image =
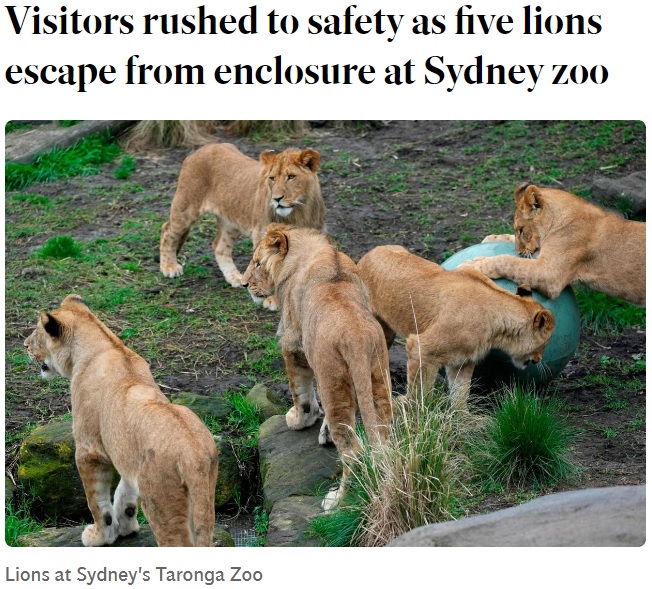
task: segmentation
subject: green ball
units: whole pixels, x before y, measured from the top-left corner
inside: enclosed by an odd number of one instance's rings
[[[552,300],[533,290],[533,298],[553,313],[555,320],[555,327],[551,338],[545,350],[542,362],[536,365],[531,365],[522,370],[515,367],[508,356],[504,352],[494,349],[475,369],[473,379],[483,389],[495,389],[507,384],[515,383],[526,386],[543,386],[559,375],[568,362],[574,355],[578,347],[580,335],[580,314],[572,288],[568,285],[556,299]],[[459,251],[445,261],[441,267],[452,271],[465,261],[481,256],[490,257],[505,254],[518,256],[512,242],[490,242],[475,245]],[[497,279],[493,281],[500,287],[515,294],[518,284],[506,279]]]

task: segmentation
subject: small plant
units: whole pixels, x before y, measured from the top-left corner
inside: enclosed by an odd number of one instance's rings
[[[466,438],[473,429],[473,418],[469,412],[452,409],[442,388],[425,393],[415,393],[395,403],[394,419],[390,436],[384,445],[372,445],[356,433],[361,449],[350,464],[352,470],[342,502],[333,512],[315,519],[310,524],[310,533],[327,546],[380,546],[415,527],[452,519],[460,497],[467,493],[465,483],[470,474],[470,465],[465,454]]]
[[[117,179],[126,179],[130,177],[136,169],[135,159],[129,155],[125,155],[122,159],[120,166],[114,171],[114,177]]]
[[[82,250],[82,246],[71,237],[64,235],[50,238],[36,253],[37,257],[42,258],[52,258],[56,259],[75,258],[80,257]]]
[[[561,416],[559,403],[554,400],[543,400],[530,391],[515,386],[504,390],[504,395],[486,425],[486,437],[472,451],[480,477],[508,486],[523,488],[530,485],[552,485],[571,478],[578,474],[578,467],[571,461],[570,446],[574,433]]]
[[[18,546],[18,539],[21,535],[40,531],[45,526],[32,518],[30,513],[31,509],[31,503],[28,497],[23,495],[18,506],[15,507],[10,501],[5,501],[5,541],[8,546]]]
[[[586,289],[577,289],[575,293],[580,311],[583,325],[594,333],[601,335],[612,335],[622,333],[626,328],[631,327],[645,326],[646,318],[645,309],[630,304],[607,295]]]

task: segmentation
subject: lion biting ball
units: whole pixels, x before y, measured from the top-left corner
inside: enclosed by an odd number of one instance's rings
[[[58,310],[41,314],[36,328],[24,343],[30,357],[41,365],[41,376],[49,378],[59,375],[70,380],[75,458],[94,523],[86,527],[82,535],[82,543],[86,546],[110,545],[120,536],[127,536],[139,530],[136,514],[140,502],[159,546],[211,546],[215,521],[215,491],[218,469],[218,453],[212,434],[189,408],[172,404],[163,394],[154,381],[146,361],[128,348],[91,312],[80,297],[68,294]],[[114,466],[121,478],[111,503],[111,487]]]

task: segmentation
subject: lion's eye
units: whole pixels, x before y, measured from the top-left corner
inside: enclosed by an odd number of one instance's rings
[[[518,231],[519,236],[522,236],[523,234],[523,229],[521,228],[519,228]]]
[[[254,267],[256,268],[256,269],[260,267],[260,263],[258,262],[256,262]]]
[[[287,178],[288,181],[294,180],[295,179],[295,175],[288,175]]]
[[[269,180],[273,183],[275,179],[275,177],[273,176],[269,176]]]

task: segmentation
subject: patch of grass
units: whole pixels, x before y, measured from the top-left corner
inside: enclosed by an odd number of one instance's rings
[[[82,121],[76,120],[61,120],[57,121],[57,123],[60,127],[67,128],[68,128],[72,127]]]
[[[505,389],[503,396],[486,425],[486,438],[473,448],[473,455],[480,477],[509,487],[524,488],[530,486],[546,486],[572,479],[580,472],[571,459],[570,448],[575,433],[562,417],[560,404],[555,400],[543,400],[530,390],[524,390],[516,386]]]
[[[80,258],[82,250],[82,245],[76,242],[72,237],[65,235],[50,238],[40,249],[36,251],[36,256],[43,259],[50,258],[58,259],[73,258]]]
[[[44,528],[44,524],[38,522],[31,517],[31,499],[26,495],[22,493],[19,505],[15,506],[10,501],[5,501],[5,541],[8,546],[18,546],[18,538],[24,534],[37,532]]]
[[[132,175],[136,168],[135,159],[129,155],[124,155],[119,166],[114,172],[114,177],[117,179],[127,179]]]
[[[313,520],[309,526],[310,534],[318,538],[321,543],[328,546],[380,546],[413,528],[432,523],[452,519],[459,497],[466,494],[465,481],[469,475],[470,464],[465,454],[466,438],[471,430],[473,417],[467,412],[458,411],[451,408],[443,388],[428,392],[415,393],[395,404],[394,419],[388,440],[383,445],[373,445],[357,434],[361,449],[350,463],[352,470],[345,494],[339,506],[330,513]]]
[[[10,191],[23,189],[33,183],[50,181],[59,178],[72,176],[97,174],[100,169],[100,165],[112,161],[122,150],[112,137],[106,133],[99,133],[85,137],[71,147],[64,149],[55,149],[47,153],[38,155],[34,164],[5,163],[5,190]]]
[[[581,316],[582,325],[598,335],[614,335],[622,332],[627,328],[645,326],[646,316],[645,309],[630,304],[602,293],[597,292],[586,289],[577,289],[575,293]]]
[[[19,193],[11,195],[9,198],[13,201],[20,203],[25,203],[31,205],[35,207],[43,207],[47,209],[51,208],[53,204],[52,200],[49,197],[31,193]]]

